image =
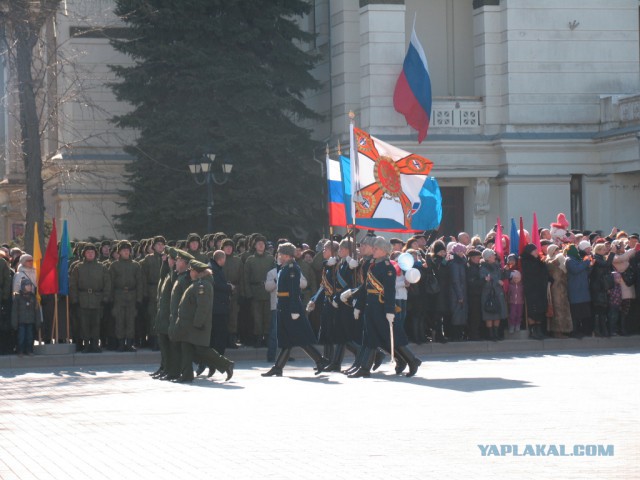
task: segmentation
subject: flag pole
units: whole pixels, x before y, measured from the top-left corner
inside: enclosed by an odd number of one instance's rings
[[[59,340],[59,336],[58,317],[58,296],[56,293],[54,296],[54,315],[53,320],[55,328],[55,343],[57,344]]]
[[[69,308],[69,297],[68,295],[65,297],[66,301],[66,340],[65,338],[66,343],[70,343],[70,329]]]

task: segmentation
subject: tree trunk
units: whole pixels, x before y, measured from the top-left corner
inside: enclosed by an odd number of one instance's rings
[[[32,75],[32,56],[38,32],[34,32],[28,22],[16,22],[14,26],[16,39],[16,61],[20,108],[20,120],[22,141],[21,145],[26,177],[26,225],[24,243],[25,250],[32,252],[34,235],[34,225],[36,221],[39,226],[40,244],[42,248],[43,235],[44,209],[43,183],[41,174],[42,170],[42,156],[40,140],[40,128],[36,102],[35,87]]]

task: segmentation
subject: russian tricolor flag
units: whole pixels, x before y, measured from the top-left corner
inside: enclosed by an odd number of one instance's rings
[[[404,62],[402,71],[396,83],[394,94],[394,109],[404,115],[408,124],[418,131],[418,143],[422,142],[426,136],[429,125],[432,100],[431,84],[426,56],[424,50],[417,37],[414,26],[409,47]]]
[[[347,219],[345,205],[344,188],[342,179],[341,166],[339,161],[331,159],[327,156],[326,160],[328,187],[328,200],[329,226],[347,227]]]

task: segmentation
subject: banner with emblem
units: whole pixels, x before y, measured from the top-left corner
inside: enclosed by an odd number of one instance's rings
[[[352,127],[351,158],[341,157],[342,175],[345,198],[350,204],[346,210],[348,223],[352,225],[354,215],[356,227],[386,231],[411,233],[437,229],[442,219],[442,202],[440,190],[436,179],[429,176],[433,163],[428,159],[405,151],[380,140],[357,128]]]

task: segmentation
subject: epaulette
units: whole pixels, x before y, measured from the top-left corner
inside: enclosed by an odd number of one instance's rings
[[[203,282],[200,281],[198,284],[198,295],[203,295],[204,293],[204,286]]]

